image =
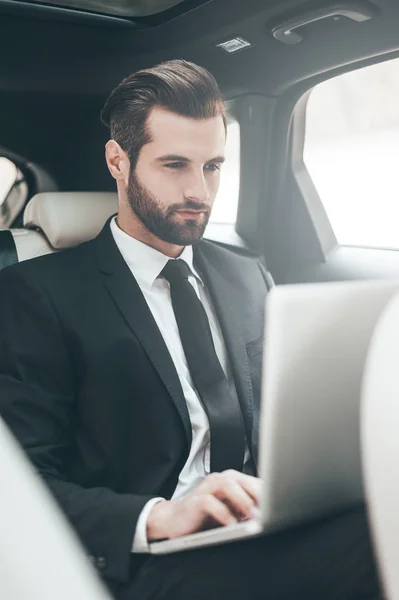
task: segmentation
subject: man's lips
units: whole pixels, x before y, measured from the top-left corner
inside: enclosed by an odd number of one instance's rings
[[[184,210],[176,210],[177,213],[184,217],[191,218],[197,218],[203,215],[207,212],[209,211],[205,210],[200,210],[186,209]]]

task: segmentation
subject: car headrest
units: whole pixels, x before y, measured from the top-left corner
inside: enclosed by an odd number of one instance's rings
[[[59,250],[69,248],[94,238],[101,230],[109,217],[118,211],[118,198],[116,193],[102,192],[50,192],[36,194],[27,204],[24,214],[24,227],[41,230],[47,238],[53,248]]]

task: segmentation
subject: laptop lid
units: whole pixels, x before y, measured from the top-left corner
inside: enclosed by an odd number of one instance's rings
[[[262,410],[260,432],[259,468],[263,484],[260,512],[264,526],[268,529],[310,520],[331,512],[362,502],[363,490],[360,461],[359,420],[361,381],[370,338],[381,313],[390,299],[399,289],[399,283],[384,281],[363,281],[279,286],[271,290],[266,303],[265,345],[263,368]]]

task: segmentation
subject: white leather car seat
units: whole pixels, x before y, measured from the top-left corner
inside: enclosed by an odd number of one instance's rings
[[[9,229],[0,231],[0,269],[13,263],[33,258],[78,245],[93,238],[100,232],[106,221],[111,215],[117,212],[118,206],[117,194],[105,192],[49,192],[35,195],[27,204],[24,214],[24,229]]]
[[[35,472],[16,441],[2,420],[0,419],[0,594],[1,600],[110,600],[109,596],[97,577],[76,536],[45,486]]]
[[[375,329],[370,345],[364,373],[362,393],[361,428],[362,457],[366,500],[379,569],[386,595],[387,600],[399,600],[399,364],[399,294],[396,294],[385,309]]]

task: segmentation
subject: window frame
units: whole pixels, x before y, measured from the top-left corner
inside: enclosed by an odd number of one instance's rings
[[[59,187],[53,176],[48,173],[45,168],[38,164],[32,162],[27,159],[3,146],[0,146],[0,156],[8,159],[15,164],[17,168],[22,175],[23,179],[27,186],[27,198],[23,206],[11,223],[10,227],[13,228],[23,227],[23,216],[25,208],[31,198],[36,194],[40,192],[50,192],[57,191]]]
[[[370,246],[346,245],[338,242],[320,196],[315,186],[304,161],[304,153],[306,126],[306,112],[307,104],[311,91],[319,84],[344,74],[352,72],[363,68],[399,58],[399,50],[391,52],[358,61],[315,76],[302,81],[285,96],[281,105],[281,110],[291,115],[288,126],[287,149],[285,167],[291,181],[289,187],[296,188],[295,199],[300,198],[303,204],[301,208],[306,214],[306,221],[312,235],[304,242],[300,257],[301,261],[325,262],[330,254],[340,248],[357,248],[378,249]],[[380,248],[388,251],[393,250],[388,248]],[[286,190],[287,186],[282,185],[282,189]]]
[[[209,225],[213,225],[226,226],[230,225],[234,228],[237,220],[239,199],[240,199],[241,175],[241,127],[239,121],[235,118],[229,109],[227,112],[227,129],[231,123],[236,123],[238,126],[239,148],[238,151],[238,167],[239,171],[238,176],[238,186],[237,203],[237,207],[235,215],[235,220],[232,222],[227,222],[222,220],[218,221],[213,221],[214,213],[211,214]],[[220,182],[219,188],[214,202],[213,209],[214,210],[220,200],[218,197],[221,189],[222,178],[224,177],[224,171],[226,168],[228,161],[227,159],[223,165],[221,165]],[[229,143],[229,135],[227,130],[227,141],[226,148]]]
[[[293,170],[296,176],[299,185],[301,180],[309,180],[303,187],[303,194],[304,200],[307,204],[311,215],[315,220],[320,242],[324,248],[323,254],[326,258],[333,248],[353,248],[375,250],[399,251],[399,246],[394,246],[374,244],[341,242],[338,239],[328,215],[328,210],[325,209],[325,204],[314,183],[311,175],[304,161],[304,156],[306,141],[306,121],[308,102],[311,92],[319,85],[336,78],[368,68],[388,63],[394,60],[399,60],[399,51],[376,57],[370,61],[363,61],[354,65],[349,68],[339,72],[330,73],[328,77],[321,80],[314,84],[299,100],[295,109],[294,116],[295,120],[298,120],[300,132],[300,157],[299,151],[293,155],[293,162],[298,160],[298,167],[293,166]],[[324,213],[317,217],[315,213]],[[302,171],[306,172],[304,177]]]
[[[3,199],[0,199],[0,228],[3,229],[11,228],[16,221],[26,205],[29,197],[29,185],[26,176],[17,163],[8,156],[0,154],[0,158],[8,161],[15,167],[16,173],[15,179],[9,187]],[[3,218],[5,222],[3,223]]]
[[[240,140],[240,158],[239,189],[237,209],[237,214],[235,223],[209,222],[205,232],[204,239],[221,244],[226,247],[240,252],[246,254],[253,254],[250,246],[239,232],[237,228],[240,217],[240,207],[244,196],[243,191],[243,184],[242,180],[243,174],[243,167],[242,162],[243,156],[242,117],[240,109],[242,98],[230,98],[225,101],[227,112],[230,117],[239,124]]]

